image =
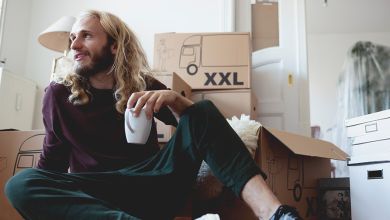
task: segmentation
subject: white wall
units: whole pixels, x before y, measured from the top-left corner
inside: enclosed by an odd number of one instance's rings
[[[7,0],[6,6],[4,28],[3,32],[2,45],[0,49],[0,59],[6,59],[6,68],[14,73],[18,75],[24,75],[26,59],[27,40],[29,36],[30,28],[29,29],[30,13],[31,5],[32,1],[20,0]]]
[[[82,0],[69,0],[65,1],[53,0],[8,0],[10,6],[6,13],[14,16],[6,20],[6,26],[12,26],[12,28],[22,28],[19,32],[16,30],[11,31],[7,29],[7,37],[4,38],[3,45],[9,45],[4,50],[1,57],[7,57],[10,61],[6,66],[13,72],[17,72],[37,82],[38,86],[38,90],[33,129],[43,128],[41,113],[41,106],[43,90],[49,81],[52,59],[61,56],[61,54],[47,49],[40,45],[37,41],[38,34],[64,15],[70,15],[77,16],[80,11],[87,9],[95,9],[109,11],[121,17],[135,32],[138,36],[150,62],[153,60],[153,39],[155,33],[164,32],[214,32],[223,31],[226,25],[226,20],[224,20],[224,9],[226,5],[226,1],[222,0],[167,0],[163,1],[159,0],[140,1],[132,0]],[[16,60],[16,65],[12,64],[11,60]],[[18,48],[16,50],[8,48]]]
[[[347,52],[357,41],[370,41],[380,44],[390,46],[390,15],[387,11],[390,7],[390,1],[386,0],[373,0],[375,1],[356,0],[328,1],[328,7],[323,7],[323,1],[316,1],[306,0],[308,60],[308,65],[310,89],[310,116],[312,125],[320,125],[324,139],[328,135],[325,131],[335,125],[337,102],[337,84]]]
[[[341,121],[336,121],[337,117],[338,81],[348,50],[358,41],[370,41],[374,43],[390,46],[390,14],[387,12],[390,7],[390,1],[386,0],[351,0],[329,1],[327,7],[322,6],[324,1],[318,1],[306,0],[306,10],[308,57],[309,84],[310,98],[310,119],[312,125],[317,125],[321,127],[321,138],[333,142],[346,152],[350,152],[350,147],[340,143],[347,143],[346,137],[342,141],[335,132],[340,132],[340,127],[345,123]],[[335,168],[335,176],[340,177],[349,176],[348,168],[345,161],[332,161]]]
[[[348,50],[358,41],[371,41],[380,44],[390,46],[390,32],[385,32],[381,33],[364,33],[336,34],[312,34],[308,36],[309,47],[308,50],[309,57],[308,58],[310,78],[310,97],[311,125],[320,125],[323,132],[335,125],[337,104],[337,89],[339,76],[342,71],[343,64]]]

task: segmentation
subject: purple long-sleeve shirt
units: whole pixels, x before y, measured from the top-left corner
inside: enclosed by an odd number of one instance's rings
[[[43,169],[63,172],[67,172],[69,167],[71,172],[90,172],[116,170],[134,164],[154,155],[158,150],[157,135],[155,122],[153,121],[152,129],[148,140],[145,145],[130,144],[126,142],[124,127],[124,115],[117,112],[115,108],[115,100],[113,90],[91,88],[92,97],[91,102],[85,105],[74,105],[67,100],[70,94],[70,89],[62,84],[55,83],[51,83],[46,89],[43,101],[43,117],[46,133],[43,145],[43,151],[37,167]],[[176,126],[177,122],[169,108],[165,107],[154,115],[165,123]],[[154,79],[147,80],[147,90],[154,90],[167,89],[165,85]]]

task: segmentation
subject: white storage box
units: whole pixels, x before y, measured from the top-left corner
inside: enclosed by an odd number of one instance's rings
[[[351,158],[348,163],[350,174],[351,207],[352,213],[352,219],[356,220],[377,219],[390,219],[390,208],[388,208],[390,203],[390,182],[389,178],[390,172],[390,110],[378,112],[350,119],[346,121],[347,135],[351,140]]]
[[[390,210],[389,206],[390,202],[390,154],[376,154],[378,155],[360,156],[353,156],[348,163],[350,170],[350,183],[352,219],[355,220],[364,220],[371,219],[386,220],[390,219]]]
[[[373,155],[385,153],[390,153],[390,110],[386,110],[384,111],[378,112],[346,120],[347,135],[350,139],[352,145],[351,148],[351,156],[369,155]]]
[[[390,130],[390,110],[385,110],[383,111],[382,111],[366,115],[349,119],[348,120],[347,119],[345,124],[347,128],[347,137],[355,137],[365,135],[370,133],[374,133],[386,130]],[[390,137],[390,132],[389,135]]]
[[[374,155],[386,153],[390,154],[390,130],[382,130],[384,131],[379,131],[367,134],[368,135],[358,136],[352,139],[351,154],[352,156],[365,155]]]

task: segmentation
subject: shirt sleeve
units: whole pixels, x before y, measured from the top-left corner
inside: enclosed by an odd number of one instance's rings
[[[58,104],[56,100],[55,94],[55,90],[51,84],[46,88],[43,100],[43,106],[42,110],[43,116],[43,121],[45,128],[45,136],[43,146],[43,151],[37,165],[37,169],[38,168],[60,172],[67,172],[69,167],[70,147],[66,142],[62,135],[60,123],[60,112],[58,109]]]

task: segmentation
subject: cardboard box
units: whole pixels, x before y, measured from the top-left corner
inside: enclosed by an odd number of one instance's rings
[[[279,8],[279,4],[271,4],[255,3],[251,5],[252,11],[252,39],[253,51],[257,51],[266,48],[272,47],[279,46],[279,14],[278,12]]]
[[[180,77],[175,73],[169,72],[154,72],[153,75],[154,77],[164,84],[169,88],[179,93],[185,97],[190,98],[191,96],[191,87]],[[162,122],[159,120],[155,118],[157,128],[157,132],[158,142],[163,143],[167,142],[170,139],[173,134],[175,130],[175,126],[166,125]]]
[[[274,193],[283,204],[288,204],[297,208],[301,216],[305,219],[312,219],[317,217],[317,181],[321,178],[330,178],[331,174],[331,168],[330,159],[342,160],[346,160],[348,155],[337,147],[331,143],[316,139],[306,137],[265,127],[261,127],[259,134],[259,146],[256,153],[255,160],[268,177],[266,181]],[[242,201],[237,199],[234,203],[220,208],[221,219],[238,219],[253,220],[257,219],[246,205]]]
[[[389,187],[390,183],[390,153],[384,153],[378,152],[378,154],[351,156],[351,160],[348,162],[350,177],[351,205],[352,219],[356,220],[377,219],[390,219],[390,211],[389,207],[390,201],[390,191]]]
[[[45,136],[44,131],[0,131],[0,188],[3,190],[0,190],[0,204],[1,210],[0,215],[0,219],[8,219],[12,220],[23,219],[17,212],[9,203],[7,199],[4,194],[4,187],[7,180],[22,169],[27,168],[35,167],[39,159],[39,156],[42,150],[42,145],[44,137]]]
[[[225,33],[164,33],[155,35],[154,56],[153,68],[160,71],[176,72],[181,77],[190,85],[192,89],[227,89],[250,88],[251,73],[251,52],[250,33],[227,32]]]
[[[318,178],[329,178],[331,171],[330,162],[329,158],[340,160],[345,160],[347,155],[333,144],[323,141],[289,133],[270,128],[262,127],[259,132],[258,148],[255,159],[257,163],[268,176],[267,182],[276,196],[280,199],[282,203],[291,205],[297,207],[302,216],[306,219],[315,217],[317,208],[317,193],[316,186]],[[36,164],[41,150],[44,136],[44,131],[9,131],[5,132],[0,132],[0,163],[2,168],[0,170],[0,179],[1,187],[4,188],[4,184],[12,175],[30,164],[31,159],[23,158],[25,156],[32,159],[32,164]],[[253,220],[257,219],[242,200],[235,198],[224,203],[218,208],[221,219],[238,219]],[[0,199],[0,206],[2,210],[0,213],[0,219],[22,219],[17,213],[9,204],[1,190]]]
[[[267,182],[277,197],[285,204],[294,205],[305,219],[315,215],[317,196],[316,188],[318,179],[323,178],[330,178],[331,172],[331,168],[330,159],[341,160],[347,160],[348,155],[333,144],[328,142],[298,135],[269,128],[262,127],[259,138],[259,148],[260,152],[257,156],[256,161],[266,173],[268,176]]]
[[[241,89],[237,90],[205,90],[193,91],[191,98],[191,100],[195,102],[206,99],[211,100],[217,107],[226,118],[230,118],[234,116],[240,118],[241,114],[249,115],[251,119],[256,120],[257,116],[256,108],[257,100],[253,92],[249,89]]]

